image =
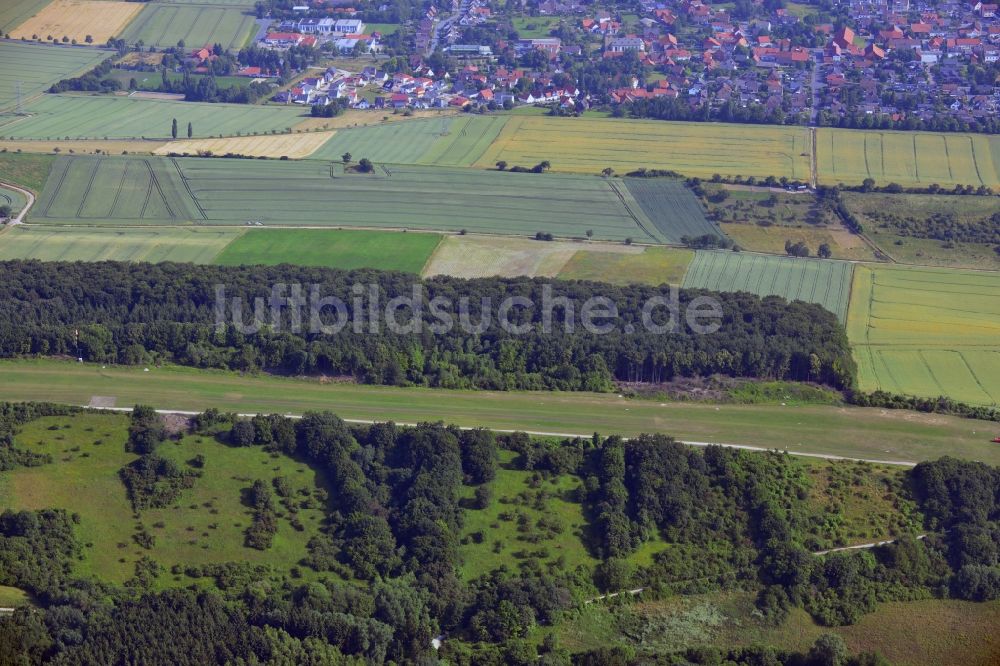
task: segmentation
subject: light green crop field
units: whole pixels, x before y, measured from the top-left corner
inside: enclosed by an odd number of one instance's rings
[[[17,99],[17,83],[21,84],[22,100],[28,100],[59,80],[76,76],[92,68],[109,56],[113,52],[91,48],[38,44],[4,40],[0,45],[0,119],[0,135],[7,134],[6,126],[23,119],[13,114]],[[6,3],[0,3],[0,24],[3,20]]]
[[[19,225],[0,235],[0,260],[23,259],[37,259],[45,261],[93,261],[178,262],[211,263],[228,244],[242,234],[243,230],[211,228],[119,228]]]
[[[657,229],[671,243],[680,244],[685,237],[695,238],[706,235],[721,237],[724,236],[717,224],[713,224],[706,218],[705,211],[699,202],[680,180],[657,178],[629,178],[624,180],[624,184]],[[616,190],[620,189],[617,182],[609,181]]]
[[[5,472],[0,478],[0,500],[5,508],[21,509],[62,508],[80,515],[79,540],[93,545],[84,549],[84,559],[76,564],[76,573],[83,576],[93,575],[108,582],[122,583],[133,575],[135,561],[148,554],[168,571],[174,565],[186,566],[238,561],[271,566],[285,572],[307,554],[306,542],[315,534],[326,513],[320,504],[299,510],[297,516],[305,529],[295,531],[286,518],[280,518],[278,531],[270,548],[262,551],[244,546],[244,531],[251,521],[250,509],[242,503],[241,494],[258,478],[269,482],[276,476],[288,477],[295,489],[329,489],[328,482],[321,472],[285,456],[272,457],[261,448],[232,448],[207,437],[191,436],[161,444],[157,453],[177,463],[181,469],[192,469],[187,462],[199,454],[205,457],[203,473],[173,507],[143,511],[137,521],[118,471],[138,457],[125,451],[128,420],[126,415],[82,414],[43,418],[26,424],[16,438],[19,445],[31,451],[53,455],[51,464]],[[148,551],[132,540],[140,522],[156,541]],[[163,573],[156,581],[157,588],[192,583],[190,578]]]
[[[377,167],[373,174],[345,173],[341,165],[312,161],[277,161],[180,158],[66,156],[58,159],[31,219],[53,223],[119,224],[195,223],[243,226],[252,221],[271,226],[315,226],[477,231],[498,234],[533,235],[539,230],[563,237],[582,237],[591,229],[596,239],[660,243],[666,240],[625,188],[614,189],[603,178],[562,174],[522,174],[410,166]]]
[[[903,461],[934,459],[946,454],[1000,464],[1000,450],[985,434],[995,430],[995,423],[917,412],[815,405],[800,406],[773,404],[734,405],[623,399],[614,394],[462,391],[341,384],[268,376],[248,376],[175,367],[125,368],[45,360],[0,361],[0,400],[38,400],[83,405],[96,396],[112,397],[122,406],[142,403],[164,408],[201,411],[209,407],[246,413],[301,413],[311,410],[331,410],[346,419],[393,420],[402,423],[443,420],[461,426],[589,435],[595,432],[634,435],[644,432],[662,432],[685,440],[741,444],[800,452]]]
[[[891,392],[926,397],[946,396],[970,404],[997,405],[1000,399],[1000,273],[908,267],[888,267],[858,266],[855,272],[847,329],[859,368],[859,385],[864,390],[880,389]]]
[[[238,49],[244,46],[257,29],[252,8],[238,6],[236,2],[219,3],[199,5],[187,3],[149,3],[142,11],[126,28],[120,37],[131,44],[141,40],[148,46],[170,47],[175,46],[182,39],[188,49],[218,43],[226,49]]]
[[[282,132],[303,118],[303,109],[280,106],[266,106],[202,103],[121,97],[74,95],[46,95],[24,108],[32,115],[28,117],[0,116],[0,136],[15,139],[59,139],[170,138],[173,118],[178,121],[178,137],[186,137],[187,125],[191,122],[194,138],[270,133],[273,129]]]
[[[354,230],[278,229],[251,229],[229,244],[216,259],[215,263],[226,265],[254,264],[273,265],[285,263],[307,266],[319,266],[343,269],[368,268],[420,273],[442,238],[439,234]]]
[[[5,0],[0,6],[0,33],[6,34],[37,13],[52,0]]]
[[[979,134],[842,130],[825,128],[817,130],[817,165],[819,181],[828,184],[844,183],[857,184],[871,176],[879,186],[894,182],[904,186],[927,186],[934,183],[944,186],[963,185],[984,185],[995,188],[1000,186],[1000,163],[993,158],[1000,150],[1000,138]]]
[[[699,251],[685,275],[683,286],[687,288],[702,288],[717,291],[745,291],[762,296],[777,295],[787,299],[818,303],[838,316],[842,322],[846,319],[848,303],[851,291],[852,263],[818,259],[803,259],[737,252]]]
[[[752,176],[784,175],[794,179],[809,180],[811,144],[807,128],[707,123],[692,123],[622,119],[562,118],[512,115],[498,136],[477,162],[477,166],[489,167],[501,159],[512,165],[531,166],[545,160],[550,161],[553,170],[598,174],[607,166],[623,173],[644,167],[674,170],[686,176],[710,177],[716,173],[731,176]]]
[[[497,136],[507,120],[505,116],[443,115],[439,118],[424,118],[363,127],[342,129],[309,158],[339,161],[344,153],[351,153],[354,160],[367,158],[375,162],[394,164],[412,164],[446,166],[471,166],[482,154]]]
[[[121,224],[161,224],[165,222],[184,223],[202,217],[197,204],[188,193],[181,175],[173,162],[165,159],[130,157],[105,158],[95,157],[65,157],[56,160],[31,216],[34,221],[69,222],[88,224],[116,223]]]

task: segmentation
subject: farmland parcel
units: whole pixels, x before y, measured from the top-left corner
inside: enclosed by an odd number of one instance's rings
[[[554,170],[596,174],[608,166],[621,173],[643,168],[671,169],[687,176],[710,177],[714,174],[765,177],[770,175],[809,180],[811,145],[807,128],[606,119],[576,119],[522,116],[511,116],[497,138],[478,160],[477,166],[490,167],[499,159],[514,165],[530,166],[544,160],[550,161]]]
[[[854,347],[859,369],[859,385],[864,390],[879,390],[925,397],[945,396],[972,404],[995,405],[1000,403],[1000,297],[1000,273],[920,268],[858,266],[855,273],[848,323],[848,335]]]
[[[11,229],[0,238],[0,260],[19,259],[37,259],[45,261],[92,261],[115,260],[122,261],[211,263],[227,244],[244,232],[238,229],[200,228],[145,228],[133,229],[56,227],[52,226],[20,225]]]
[[[307,157],[330,139],[334,132],[310,132],[298,134],[287,134],[201,139],[193,139],[174,141],[164,144],[153,152],[158,155],[181,154],[195,155],[207,152],[219,156],[227,154],[253,156],[300,158]]]
[[[841,321],[845,321],[851,286],[852,264],[840,261],[813,259],[801,259],[746,253],[698,251],[685,276],[683,286],[687,288],[701,288],[719,291],[745,291],[762,296],[775,295],[788,299],[817,303],[836,314]]]
[[[486,233],[533,235],[539,230],[563,237],[583,237],[589,229],[597,239],[663,243],[674,221],[687,229],[693,219],[669,210],[660,210],[652,220],[625,187],[614,188],[605,178],[549,174],[522,174],[422,167],[379,167],[371,174],[349,173],[341,165],[314,161],[262,161],[186,158],[104,158],[99,157],[60,157],[47,183],[33,219],[60,223],[119,224],[190,223],[243,225],[250,221],[270,225],[400,228],[480,231]],[[705,221],[703,233],[714,233],[714,228]]]
[[[69,78],[90,69],[109,56],[111,52],[93,49],[5,41],[0,43],[0,112],[13,112],[16,103],[17,83],[21,84],[22,99],[27,100],[45,90],[52,84],[64,78]],[[0,115],[0,127],[19,118],[12,115]],[[1,128],[0,135],[6,134]]]
[[[15,139],[38,139],[171,138],[172,120],[178,121],[178,136],[186,136],[187,126],[191,122],[194,137],[262,133],[287,130],[302,117],[302,109],[284,107],[202,103],[117,97],[70,95],[46,95],[26,107],[31,116],[25,119],[11,116],[0,117],[0,137]]]
[[[197,47],[219,43],[226,49],[238,49],[243,47],[257,28],[251,9],[237,6],[212,6],[208,5],[151,3],[144,6],[142,11],[120,36],[131,44],[141,40],[147,45],[162,47],[173,47],[182,39],[188,47]]]
[[[858,184],[870,176],[879,186],[894,182],[901,185],[925,187],[935,183],[943,186],[966,185],[1000,187],[1000,163],[995,163],[995,157],[1000,155],[1000,138],[979,134],[873,131],[861,131],[834,129],[819,129],[817,139],[817,165],[820,182],[828,184]]]
[[[110,39],[120,34],[122,30],[142,9],[142,5],[138,3],[100,0],[55,0],[10,33],[13,39],[36,39],[48,40],[49,35],[60,41],[64,36],[81,44],[87,43],[88,35],[92,44],[104,44]]]
[[[5,0],[0,7],[0,33],[6,34],[10,32],[19,25],[40,11],[51,0]]]

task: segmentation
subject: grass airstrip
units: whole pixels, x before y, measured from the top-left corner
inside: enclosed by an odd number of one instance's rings
[[[175,367],[149,368],[108,367],[59,361],[23,360],[0,362],[0,400],[43,400],[85,405],[95,396],[113,397],[117,405],[151,404],[157,407],[198,411],[210,407],[247,413],[270,412],[299,414],[309,410],[331,410],[345,418],[411,422],[441,420],[463,426],[589,435],[594,432],[634,435],[643,432],[662,432],[687,440],[732,443],[802,452],[886,460],[916,461],[950,454],[1000,465],[1000,448],[989,442],[997,425],[968,419],[903,411],[812,405],[799,406],[774,404],[732,405],[624,399],[612,394],[459,391],[346,384],[268,376],[252,376]]]

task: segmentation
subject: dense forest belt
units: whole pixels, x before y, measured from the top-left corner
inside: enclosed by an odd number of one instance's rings
[[[845,333],[833,314],[816,305],[772,297],[639,286],[619,287],[597,283],[495,278],[472,280],[439,277],[422,282],[400,273],[293,267],[226,267],[179,264],[64,263],[0,262],[0,356],[69,355],[93,362],[137,365],[163,360],[199,367],[350,376],[365,383],[507,390],[513,389],[610,390],[614,381],[663,382],[678,376],[721,375],[814,381],[845,389],[854,383],[855,369]],[[300,288],[303,299],[299,314],[282,300]],[[705,307],[721,315],[704,317]],[[670,318],[679,325],[667,331]]]

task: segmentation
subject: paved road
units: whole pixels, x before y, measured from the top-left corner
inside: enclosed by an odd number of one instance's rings
[[[886,460],[847,457],[838,455],[800,452],[788,452],[792,455],[829,460],[841,460],[898,466],[913,467],[917,463],[910,461]],[[511,429],[489,428],[495,432],[505,433],[524,432],[528,435],[567,438],[577,438],[588,439],[592,437],[592,433],[573,433]],[[690,446],[700,447],[717,446],[744,450],[761,452],[775,450],[762,447],[731,443],[676,440],[681,443]],[[187,416],[194,416],[202,412],[193,411],[166,409],[157,409],[156,412],[162,414],[177,414]],[[84,408],[93,409],[99,409],[122,412],[132,412],[132,407],[102,407],[98,405],[85,405]],[[343,418],[346,423],[369,424],[393,420],[388,416],[380,421],[371,420]],[[257,413],[240,413],[236,415],[245,418],[255,417]],[[394,421],[399,426],[415,426],[418,424]],[[301,418],[301,415],[287,413],[283,416],[294,419]],[[463,430],[473,430],[473,427],[459,427]]]
[[[29,191],[18,186],[0,181],[0,186],[16,191],[24,195],[26,199],[26,203],[20,212],[17,217],[8,222],[8,225],[14,225],[21,224],[28,211],[33,205],[35,201],[34,195]]]
[[[254,38],[254,42],[255,44],[261,40],[266,35],[268,28],[272,22],[272,19],[255,19],[255,21],[259,27],[257,33]]]

